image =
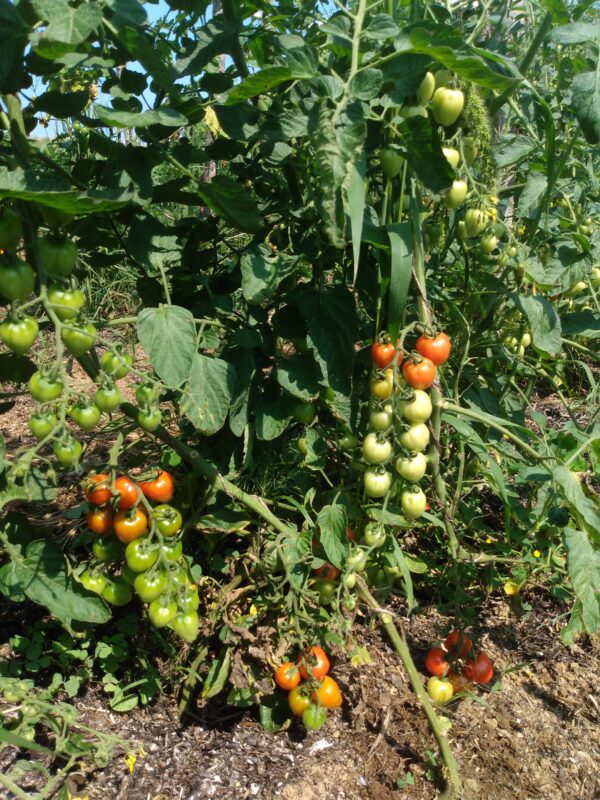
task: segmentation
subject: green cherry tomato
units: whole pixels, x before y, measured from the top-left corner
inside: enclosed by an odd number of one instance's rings
[[[15,263],[0,263],[0,295],[2,295],[11,301],[23,300],[31,294],[35,286],[35,274],[32,268],[28,263],[18,259]]]
[[[391,180],[400,174],[404,166],[405,160],[399,153],[390,148],[386,148],[380,151],[379,156],[380,163],[385,177]]]
[[[11,208],[5,207],[0,210],[0,249],[7,251],[11,251],[16,250],[23,236],[21,221],[17,214]]]
[[[53,452],[56,458],[61,465],[68,468],[76,466],[78,464],[82,451],[82,444],[72,436],[68,436],[63,439],[55,440],[53,444]]]
[[[343,435],[338,441],[338,446],[345,450],[353,450],[357,447],[358,443],[358,438],[353,434],[348,432]]]
[[[92,548],[94,555],[99,561],[107,563],[119,560],[123,554],[123,548],[120,542],[114,535],[97,537],[94,541]]]
[[[471,208],[466,211],[464,221],[466,234],[470,238],[476,237],[484,231],[488,224],[489,220],[485,213],[479,209]]]
[[[306,728],[310,730],[319,730],[326,721],[328,713],[325,707],[311,703],[307,709],[302,713],[302,721]]]
[[[159,548],[150,544],[146,538],[142,539],[135,539],[128,544],[125,550],[125,559],[127,564],[134,572],[139,573],[143,572],[151,568],[156,562],[159,555]]]
[[[101,416],[101,412],[97,405],[83,401],[73,406],[69,411],[69,415],[74,422],[83,430],[87,432],[92,431],[99,421]]]
[[[32,397],[42,403],[50,402],[57,399],[62,393],[64,387],[61,379],[52,379],[37,370],[31,377],[29,381],[29,390]]]
[[[74,242],[64,237],[59,237],[50,235],[42,238],[39,242],[39,253],[45,271],[48,276],[55,278],[66,278],[73,270],[76,264],[78,252],[77,247]]]
[[[299,422],[308,425],[312,423],[316,416],[316,410],[313,404],[307,401],[297,403],[292,407],[291,412],[292,416]]]
[[[163,556],[170,562],[177,562],[181,558],[183,551],[182,541],[178,540],[169,540],[171,541],[164,542],[161,548]]]
[[[63,327],[61,333],[61,337],[69,353],[76,357],[81,356],[92,348],[96,339],[96,327],[91,323],[87,323],[80,326],[72,325],[68,327]]]
[[[165,504],[160,504],[154,510],[154,516],[157,527],[160,533],[164,536],[175,536],[179,531],[182,524],[182,516],[180,512],[172,506]]]
[[[451,209],[457,209],[465,202],[468,192],[468,185],[466,181],[462,180],[454,180],[451,187],[448,192],[446,202],[447,207]]]
[[[363,443],[362,454],[365,461],[369,464],[379,464],[388,461],[392,454],[392,444],[382,433],[372,432],[367,435]]]
[[[58,317],[62,321],[75,319],[85,304],[85,297],[79,288],[71,289],[63,289],[58,286],[52,286],[47,290],[48,301],[51,307]]]
[[[123,398],[119,390],[115,385],[111,387],[102,387],[97,390],[94,397],[95,403],[100,409],[102,412],[109,413],[113,412],[123,401]]]
[[[422,516],[426,507],[426,497],[423,491],[418,487],[413,487],[412,489],[404,490],[401,495],[401,506],[404,513],[410,520],[415,520]]]
[[[148,610],[148,614],[151,622],[155,627],[160,628],[164,627],[170,624],[177,614],[177,607],[176,603],[165,598],[157,598],[150,603]]]
[[[149,432],[155,432],[162,422],[162,415],[160,409],[153,409],[155,410],[147,411],[139,410],[137,416],[137,422],[143,429]]]
[[[135,392],[136,401],[142,408],[152,407],[156,402],[160,394],[160,390],[159,387],[151,383],[145,383],[137,386]]]
[[[125,377],[130,371],[133,361],[131,354],[125,354],[119,349],[107,351],[102,355],[100,361],[103,371],[115,379],[120,379]]]
[[[188,588],[192,585],[187,568],[183,566],[169,570],[169,579],[172,584],[177,587]]]
[[[435,121],[439,124],[445,127],[451,126],[455,123],[462,112],[464,107],[464,96],[462,91],[444,87],[440,87],[434,92],[432,102],[432,111]]]
[[[132,595],[132,589],[130,585],[124,581],[118,580],[114,582],[108,583],[102,594],[103,599],[107,601],[109,604],[117,606],[123,606],[130,602]]]
[[[427,467],[427,457],[421,452],[417,452],[410,456],[400,456],[396,459],[395,466],[399,475],[407,481],[413,483],[422,479],[425,474]]]
[[[198,610],[199,604],[199,597],[197,589],[195,587],[189,588],[178,599],[178,607],[181,613],[185,613]]]
[[[346,566],[348,570],[355,572],[361,572],[365,569],[367,562],[367,553],[359,547],[352,547],[349,551],[346,560]]]
[[[422,452],[427,448],[430,438],[430,433],[428,427],[423,423],[415,423],[400,434],[399,439],[400,443],[406,450],[416,452]]]
[[[410,423],[425,423],[431,416],[433,408],[429,395],[424,391],[416,388],[411,399],[400,401],[399,405],[399,409],[403,417]]]
[[[391,426],[393,422],[393,408],[391,404],[386,404],[381,408],[373,408],[369,417],[369,426],[373,432],[386,432]]]
[[[370,522],[365,526],[363,538],[365,544],[369,547],[379,548],[385,544],[386,538],[386,532],[384,527],[375,522]]]
[[[336,593],[336,582],[325,578],[318,578],[314,583],[314,587],[318,594],[318,599],[319,605],[323,606],[330,605]]]
[[[150,574],[146,573],[138,574],[134,581],[134,588],[137,594],[143,602],[150,603],[161,595],[167,589],[168,583],[167,575],[164,571],[158,570]]]
[[[346,589],[351,590],[355,588],[356,584],[356,577],[355,573],[351,572],[345,575],[342,580],[343,584]]]
[[[102,594],[107,584],[105,576],[101,573],[94,572],[88,569],[87,569],[80,575],[80,582],[87,590],[98,594]]]
[[[194,610],[181,614],[177,614],[170,625],[174,632],[182,638],[185,642],[192,643],[198,636],[200,623],[198,614]]]
[[[23,317],[12,319],[7,319],[0,323],[0,337],[6,346],[13,352],[20,354],[25,354],[33,345],[37,337],[39,330],[37,321],[32,316],[23,316]]]
[[[392,481],[392,475],[381,466],[379,467],[370,467],[366,469],[363,475],[363,480],[365,492],[369,497],[376,498],[384,497],[390,489]]]
[[[31,432],[38,442],[44,439],[58,426],[58,418],[54,413],[37,410],[31,414],[28,421],[28,425]]]

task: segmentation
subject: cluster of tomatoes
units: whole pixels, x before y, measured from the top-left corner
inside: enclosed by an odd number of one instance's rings
[[[425,661],[426,668],[431,675],[427,683],[427,691],[433,703],[437,705],[444,705],[450,701],[455,693],[467,691],[473,684],[488,685],[494,675],[491,660],[485,652],[474,653],[472,640],[460,630],[453,630],[447,637],[441,647],[434,647],[428,651]]]
[[[301,717],[306,728],[310,730],[319,730],[327,719],[329,709],[333,710],[341,707],[343,698],[338,683],[329,675],[330,661],[324,650],[318,646],[313,646],[299,657],[297,662],[285,662],[275,672],[274,679],[278,687],[289,693],[288,698],[289,707],[294,716]]]
[[[199,604],[197,587],[190,576],[187,562],[184,557],[181,539],[182,517],[180,512],[169,503],[174,494],[174,480],[168,472],[160,469],[152,478],[137,482],[128,476],[111,477],[102,473],[89,476],[84,485],[85,494],[89,507],[87,514],[87,526],[97,537],[92,547],[96,563],[86,569],[78,578],[85,588],[100,595],[109,603],[119,606],[125,605],[131,600],[134,591],[142,601],[148,604],[148,617],[156,628],[170,627],[187,642],[195,641],[199,631],[199,619],[197,611]]]
[[[451,344],[447,334],[440,332],[433,336],[422,334],[416,341],[416,353],[406,357],[392,343],[386,335],[382,335],[372,345],[371,352],[375,373],[371,381],[371,405],[369,421],[370,430],[363,443],[362,454],[367,466],[363,476],[365,493],[372,498],[382,498],[390,491],[394,477],[387,466],[395,454],[395,470],[405,484],[400,497],[401,506],[405,515],[412,520],[418,519],[426,509],[426,496],[418,484],[425,474],[427,467],[427,458],[424,452],[429,445],[430,433],[426,423],[432,414],[432,403],[426,391],[435,381],[436,367],[445,363],[450,355]],[[394,360],[401,369],[402,377],[397,376],[393,366]]]

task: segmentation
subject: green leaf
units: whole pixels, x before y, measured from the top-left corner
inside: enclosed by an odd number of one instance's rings
[[[596,23],[573,22],[554,29],[547,36],[548,40],[561,45],[571,45],[589,42],[600,41],[600,24]]]
[[[162,125],[166,127],[181,127],[188,124],[187,118],[179,112],[172,109],[163,107],[157,110],[144,111],[139,113],[135,113],[113,110],[95,103],[94,108],[100,121],[105,125],[109,127],[128,128],[137,128],[148,127],[152,125]]]
[[[35,51],[43,57],[54,59],[74,49],[76,45],[86,40],[91,33],[101,24],[103,16],[103,3],[96,0],[91,0],[75,8],[70,6],[65,0],[32,0],[32,4],[40,19],[48,21],[48,25],[43,33],[39,34],[35,33],[30,36]]]
[[[561,318],[562,330],[564,334],[581,336],[592,339],[596,339],[600,338],[600,313],[591,310],[587,310],[568,314]]]
[[[353,281],[356,282],[359,263],[366,198],[368,183],[366,179],[366,153],[363,151],[357,161],[353,164],[351,177],[347,197],[351,227],[354,268],[354,276]]]
[[[508,134],[499,138],[494,147],[494,159],[498,168],[503,168],[511,165],[526,157],[535,149],[536,145],[529,137],[518,134]]]
[[[36,743],[16,734],[13,731],[0,726],[0,741],[4,744],[8,744],[21,749],[45,754],[54,755],[54,751]]]
[[[285,405],[279,400],[270,403],[262,404],[255,409],[255,426],[257,438],[260,440],[270,441],[280,436],[287,427],[291,418],[291,416]]]
[[[376,41],[384,41],[387,39],[391,39],[398,35],[399,31],[398,26],[391,16],[382,13],[372,15],[369,20],[363,32],[364,38]]]
[[[564,533],[564,539],[567,552],[567,563],[569,575],[575,592],[581,605],[581,621],[586,631],[590,634],[594,633],[600,626],[600,551],[592,545],[588,535],[583,531],[565,528]]]
[[[223,656],[213,661],[210,667],[202,689],[201,695],[203,699],[208,699],[216,696],[224,689],[231,670],[231,663],[232,657],[230,648],[227,648]]]
[[[317,75],[316,70],[312,69],[293,68],[289,66],[271,66],[252,74],[234,87],[228,95],[224,105],[232,105],[242,102],[265,92],[283,83],[294,80],[310,79]]]
[[[350,97],[358,100],[367,101],[372,99],[377,96],[381,89],[383,78],[381,70],[369,68],[357,73],[351,80],[349,84],[348,91]]]
[[[563,23],[568,22],[570,18],[569,11],[563,0],[542,0],[541,5],[550,12],[553,22],[558,23]]]
[[[88,90],[81,91],[68,91],[64,92],[56,91],[49,91],[40,95],[33,101],[32,106],[35,111],[48,113],[57,118],[66,118],[77,114],[85,109],[89,101],[90,97]]]
[[[531,332],[533,344],[538,349],[551,355],[556,355],[560,352],[562,344],[561,339],[561,325],[560,320],[552,304],[544,297],[530,295],[526,296],[516,295],[511,295],[511,299],[521,312],[526,315]]]
[[[348,521],[346,509],[343,505],[326,505],[319,513],[317,517],[317,522],[320,534],[319,540],[331,564],[338,568],[342,568],[346,559],[348,548],[348,540],[347,533]]]
[[[244,531],[251,523],[247,513],[227,506],[222,508],[217,509],[197,520],[197,527],[206,531],[224,533],[238,533]]]
[[[394,557],[397,565],[401,571],[407,599],[408,612],[410,613],[415,606],[415,602],[410,563],[409,563],[401,549],[395,536],[393,536]]]
[[[388,320],[388,329],[393,342],[397,338],[405,307],[412,270],[413,244],[411,224],[406,222],[386,226],[390,242],[391,254],[391,271],[389,293]]]
[[[197,192],[204,202],[208,206],[218,215],[222,216],[236,229],[248,232],[253,232],[259,229],[261,225],[261,219],[256,201],[249,190],[226,175],[218,175],[209,183],[202,183],[198,185]]]
[[[264,244],[250,249],[244,253],[241,259],[242,291],[245,298],[249,303],[255,303],[259,304],[269,300],[274,296],[281,281],[294,273],[298,260],[298,256],[291,256],[281,253],[273,254]]]
[[[596,541],[600,546],[600,502],[597,497],[593,499],[585,493],[576,475],[565,466],[557,466],[552,471],[552,476],[560,487],[569,505],[571,515],[582,522],[595,536]]]
[[[316,397],[320,390],[319,382],[320,374],[312,355],[297,354],[289,358],[282,358],[278,359],[276,375],[278,383],[292,395],[303,400],[310,400]]]
[[[148,356],[152,365],[161,379],[169,388],[178,388],[184,381],[190,372],[196,350],[196,330],[193,315],[189,310],[178,306],[161,306],[157,308],[144,308],[138,316],[137,329],[138,341]]]
[[[403,141],[408,153],[409,161],[418,176],[429,189],[434,192],[439,192],[451,186],[455,176],[454,171],[442,153],[442,143],[436,126],[432,125],[429,119],[422,117],[408,118],[402,128],[407,131]]]
[[[37,369],[36,365],[27,357],[12,353],[0,353],[0,383],[4,382],[17,383],[26,383],[32,375]]]
[[[547,177],[539,172],[529,171],[525,187],[521,193],[517,207],[515,212],[517,217],[535,218],[538,206],[542,201],[548,186]]]
[[[166,92],[171,92],[175,80],[178,76],[170,62],[165,62],[161,56],[161,52],[156,46],[156,41],[135,23],[136,27],[123,26],[119,28],[118,33],[119,40],[123,46],[132,57],[131,61],[138,61],[158,86]],[[118,3],[120,8],[124,6],[123,0],[114,0]]]
[[[572,85],[572,105],[587,142],[594,145],[600,143],[600,75],[597,69],[595,72],[580,73],[575,76]]]
[[[182,411],[192,423],[196,429],[205,435],[212,435],[222,428],[228,413],[233,394],[235,383],[235,372],[233,366],[222,359],[207,356],[200,354],[194,354],[188,381],[182,393]]]
[[[14,4],[8,0],[0,0],[0,94],[15,93],[20,89],[27,85],[27,78],[24,71],[23,60],[29,29],[20,16],[18,11]]]

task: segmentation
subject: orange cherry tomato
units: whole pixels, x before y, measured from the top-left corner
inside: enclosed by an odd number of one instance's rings
[[[328,562],[327,562],[314,571],[316,576],[332,581],[336,580],[340,573],[340,570]]]
[[[297,664],[290,662],[284,662],[276,671],[274,677],[277,686],[286,691],[290,691],[299,685],[301,678]]]
[[[300,674],[305,681],[309,676],[309,670],[312,677],[319,679],[324,677],[328,672],[330,668],[330,662],[324,650],[319,646],[312,646],[309,651],[301,655],[298,662]]]
[[[402,368],[402,372],[405,379],[410,386],[416,389],[424,390],[428,388],[433,384],[436,374],[436,368],[433,362],[427,358],[423,358],[418,362],[414,362],[409,359],[404,362]]]
[[[97,506],[101,506],[109,502],[111,498],[110,477],[105,474],[96,474],[88,477],[84,485],[85,495],[88,502],[92,505]]]
[[[491,661],[487,654],[480,652],[475,659],[468,659],[463,668],[463,675],[469,680],[481,684],[487,684],[493,676],[493,669]]]
[[[473,645],[471,639],[462,632],[458,630],[453,630],[447,637],[444,643],[444,645],[450,656],[454,658],[466,658],[468,653],[471,652]]]
[[[305,685],[299,685],[290,691],[288,698],[288,703],[293,714],[300,717],[307,710],[311,704],[311,700]]]
[[[172,498],[174,494],[174,481],[172,477],[168,472],[161,470],[154,479],[147,481],[140,482],[139,487],[145,496],[153,502],[162,503],[168,503]]]
[[[451,343],[449,337],[443,332],[433,337],[428,337],[423,334],[417,340],[416,345],[416,349],[419,354],[433,362],[437,366],[444,364],[448,359],[451,349]]]
[[[120,476],[115,481],[115,491],[119,496],[117,507],[119,511],[129,510],[135,506],[138,501],[138,492],[135,482],[130,478],[126,476]]]
[[[103,535],[106,534],[112,530],[113,520],[113,516],[110,507],[91,507],[87,513],[87,524],[91,531],[99,535]]]
[[[338,709],[342,704],[342,693],[336,681],[328,675],[325,675],[317,689],[313,690],[311,697],[313,702],[319,704],[323,707],[329,709]]]
[[[396,352],[396,349],[390,341],[384,342],[374,341],[371,347],[371,355],[373,363],[379,368],[384,369],[392,363]]]
[[[143,536],[147,530],[148,524],[148,520],[146,514],[138,507],[125,511],[119,511],[114,517],[113,523],[116,536],[122,543],[128,543]]]
[[[433,675],[439,677],[443,676],[447,672],[449,665],[447,658],[447,653],[442,648],[436,647],[430,649],[426,656],[425,663],[426,669]]]

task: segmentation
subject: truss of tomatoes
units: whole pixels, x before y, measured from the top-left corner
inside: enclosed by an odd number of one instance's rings
[[[482,651],[476,653],[473,648],[473,642],[466,634],[458,630],[453,630],[448,635],[441,647],[433,647],[428,651],[425,661],[425,667],[432,677],[428,680],[427,689],[429,695],[435,705],[445,705],[456,693],[468,690],[473,684],[486,685],[490,683],[494,674],[492,663],[488,655]]]
[[[274,679],[277,686],[288,693],[288,704],[293,715],[301,719],[307,730],[319,730],[327,720],[328,712],[341,707],[343,698],[339,685],[329,674],[330,666],[329,658],[322,648],[315,645],[300,655],[296,662],[289,661],[282,664],[275,672]]]

